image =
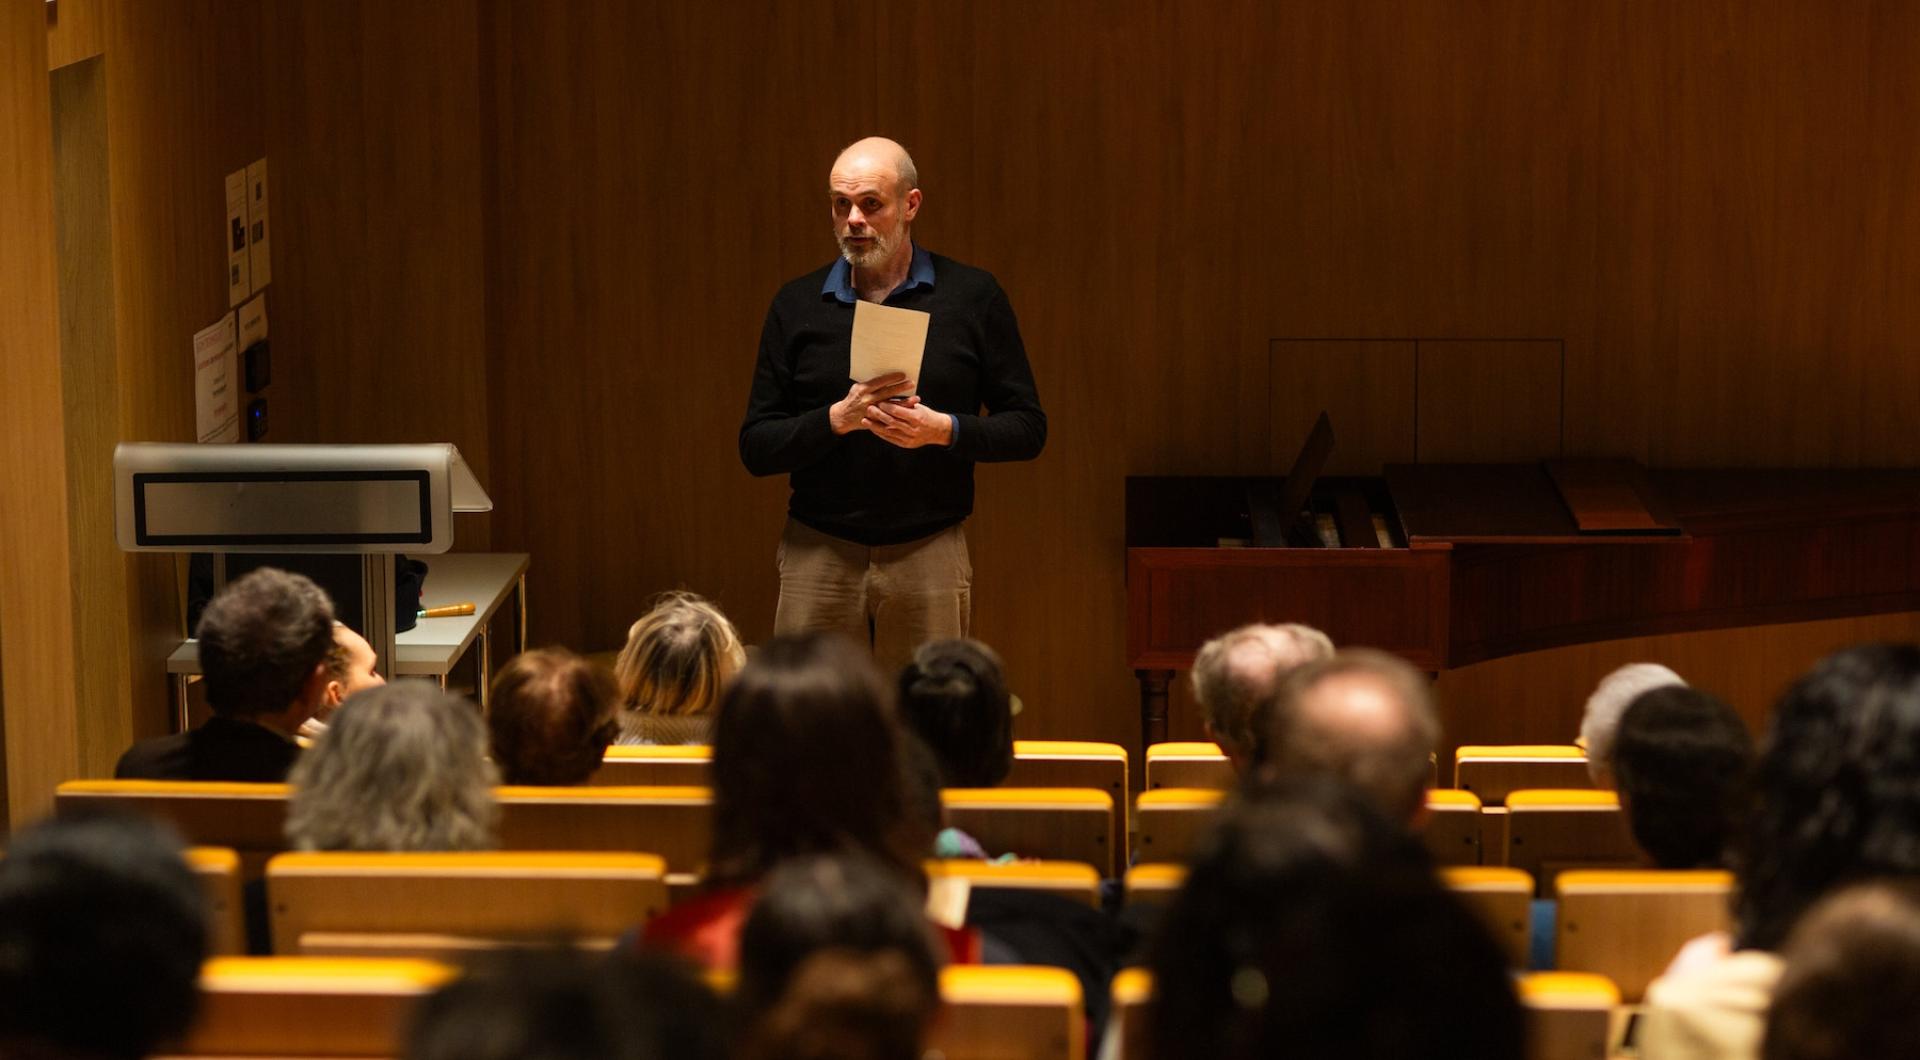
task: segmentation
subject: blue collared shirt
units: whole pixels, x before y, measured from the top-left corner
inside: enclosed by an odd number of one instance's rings
[[[916,243],[913,247],[913,255],[907,275],[900,285],[888,294],[883,303],[895,295],[922,287],[931,288],[935,286],[935,271],[930,253]],[[826,278],[821,291],[822,297],[831,297],[843,304],[852,305],[858,300],[858,294],[852,283],[851,264],[842,257],[835,261]],[[957,443],[959,422],[956,415],[948,413],[952,427],[951,439],[946,448],[953,448]]]

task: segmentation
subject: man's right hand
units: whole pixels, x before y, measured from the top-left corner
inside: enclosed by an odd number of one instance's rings
[[[854,382],[845,398],[830,407],[830,420],[833,432],[840,435],[863,429],[866,411],[870,406],[907,393],[914,385],[903,373],[893,372],[862,382]]]

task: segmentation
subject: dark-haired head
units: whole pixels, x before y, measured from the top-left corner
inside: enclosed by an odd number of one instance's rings
[[[968,639],[933,641],[921,646],[899,676],[899,703],[902,719],[939,758],[945,787],[992,787],[1004,781],[1013,763],[1013,728],[1011,702],[1000,659],[986,644]]]
[[[1312,774],[1246,785],[1230,802],[1195,854],[1188,880],[1167,911],[1152,948],[1155,997],[1149,1022],[1149,1055],[1248,1058],[1286,1055],[1358,1058],[1518,1058],[1523,1050],[1521,1020],[1501,951],[1476,918],[1442,887],[1419,841],[1338,777]]]
[[[820,634],[776,637],[762,646],[729,687],[716,721],[712,769],[714,808],[709,880],[721,885],[754,883],[781,860],[807,854],[860,850],[894,866],[905,876],[918,879],[922,826],[915,821],[904,796],[899,730],[890,695],[867,654],[842,637]]]
[[[504,783],[526,785],[573,785],[583,783],[601,765],[605,751],[619,733],[612,679],[580,656],[563,648],[547,648],[525,652],[510,660],[494,678],[488,703],[487,720],[493,757]]]
[[[206,947],[205,894],[183,859],[178,840],[142,818],[91,817],[49,821],[15,834],[0,866],[0,1055],[89,1057],[115,1060],[145,1056],[185,1032],[195,1014],[197,978]]]
[[[1755,770],[1754,803],[1736,858],[1738,943],[1745,948],[1777,950],[1800,915],[1824,894],[1840,885],[1877,876],[1908,876],[1920,872],[1920,646],[1875,643],[1846,649],[1824,659],[1791,687],[1779,702]]]
[[[848,1044],[816,1055],[920,1056],[918,1044],[937,1005],[941,952],[917,897],[889,867],[863,855],[812,856],[785,863],[769,875],[742,932],[737,1000],[765,1056],[781,1052],[772,1042],[791,1036],[790,1026],[818,1025],[832,1011],[868,1013],[856,1023],[875,1033],[855,1034],[855,1025],[841,1026],[837,1033],[871,1041],[868,1048],[848,1049]],[[806,984],[801,977],[811,961],[825,954],[837,954],[843,969],[888,967],[889,975],[869,979],[883,988],[863,1002],[844,986],[837,1001],[814,1013],[802,1011],[819,1003],[818,984]]]
[[[730,1055],[725,1010],[708,988],[685,967],[658,955],[617,953],[609,957],[593,956],[571,948],[548,950],[505,950],[482,959],[469,971],[416,1006],[408,1039],[408,1060],[524,1060],[719,1060]]]
[[[1611,771],[1636,841],[1658,867],[1671,869],[1718,868],[1724,866],[1754,757],[1753,742],[1744,723],[1728,705],[1708,693],[1682,685],[1666,685],[1638,695],[1621,716],[1613,738]]]
[[[285,714],[289,733],[318,707],[328,679],[326,660],[334,644],[332,603],[325,592],[306,576],[264,566],[228,584],[206,606],[196,631],[208,705],[216,715],[233,718],[259,718]]]

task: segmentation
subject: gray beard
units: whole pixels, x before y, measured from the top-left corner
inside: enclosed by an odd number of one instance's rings
[[[838,241],[842,258],[855,268],[867,269],[877,267],[887,261],[900,244],[897,236],[893,238],[876,238],[872,244],[863,250],[856,250],[843,241]]]

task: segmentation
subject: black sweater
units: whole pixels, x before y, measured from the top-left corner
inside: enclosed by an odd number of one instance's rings
[[[791,474],[790,516],[815,530],[869,546],[909,542],[957,524],[973,511],[973,463],[1032,459],[1040,453],[1046,439],[1046,420],[1009,301],[991,274],[934,254],[935,284],[894,293],[885,304],[931,313],[918,392],[926,408],[958,416],[954,448],[901,449],[862,429],[836,436],[830,426],[830,406],[846,397],[849,387],[849,349],[854,307],[821,290],[831,265],[786,284],[775,297],[764,324],[755,375],[739,443],[744,466],[754,475]]]

